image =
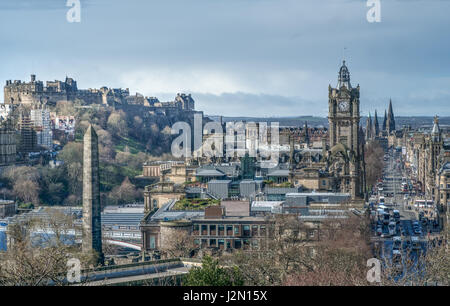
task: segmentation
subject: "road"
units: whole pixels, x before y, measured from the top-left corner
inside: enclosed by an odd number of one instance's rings
[[[416,263],[419,255],[422,252],[426,253],[428,241],[438,236],[439,232],[437,228],[430,222],[421,222],[422,218],[418,216],[420,212],[415,210],[413,204],[415,200],[414,195],[410,195],[409,189],[406,193],[407,197],[403,191],[402,182],[406,182],[407,186],[411,186],[410,178],[406,175],[403,164],[401,153],[391,149],[388,153],[384,168],[382,182],[376,192],[372,197],[376,196],[378,203],[381,196],[384,197],[385,204],[390,215],[389,221],[396,223],[394,234],[390,236],[388,224],[383,224],[383,215],[377,216],[372,224],[373,232],[372,243],[373,241],[375,255],[379,258],[384,259],[385,264],[392,263],[394,249],[399,251],[401,258],[404,267],[404,262],[409,259]],[[394,248],[394,236],[401,238],[401,247]],[[393,210],[398,210],[400,214],[400,221],[396,222],[393,216]],[[413,239],[418,239],[417,245],[413,248]],[[382,230],[381,235],[377,234],[378,227]],[[415,229],[414,225],[415,222],[420,224]],[[374,207],[375,212],[377,206]]]

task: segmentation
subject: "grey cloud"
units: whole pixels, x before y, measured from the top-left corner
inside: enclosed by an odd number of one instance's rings
[[[423,82],[431,78],[450,78],[450,36],[449,1],[416,0],[412,1],[389,0],[382,2],[382,23],[370,25],[365,18],[368,9],[364,0],[303,0],[263,0],[259,1],[239,0],[177,0],[155,1],[134,0],[120,1],[97,0],[82,12],[82,23],[68,25],[63,12],[30,13],[28,20],[21,20],[19,10],[5,14],[0,10],[0,22],[6,25],[0,31],[0,39],[9,47],[0,49],[0,56],[8,59],[0,71],[0,81],[26,76],[32,72],[51,79],[68,74],[75,77],[84,88],[99,85],[121,86],[120,77],[123,72],[144,69],[151,73],[153,67],[158,69],[165,68],[180,74],[190,70],[202,70],[215,74],[229,74],[233,84],[246,84],[235,91],[246,92],[234,97],[234,108],[243,113],[263,112],[254,101],[258,101],[281,115],[289,112],[309,113],[310,105],[301,101],[312,101],[326,107],[328,84],[335,85],[344,47],[347,47],[346,56],[354,84],[360,83],[362,108],[365,112],[384,105],[389,96],[395,97],[399,104],[399,113],[420,110],[431,116],[436,111],[431,108],[437,105],[448,114],[449,110],[441,101],[445,101],[446,95],[430,95],[430,107],[424,108],[423,102],[427,92],[438,92],[446,83]],[[0,6],[21,3],[38,9],[43,2],[50,8],[65,7],[65,0],[2,1]],[[307,71],[311,77],[294,79],[279,86],[284,78],[274,77],[292,71]],[[125,84],[132,90],[144,92],[145,86],[138,84]],[[222,101],[232,97],[211,96],[209,101]],[[206,99],[199,98],[199,106],[209,108]],[[320,107],[313,106],[311,114],[322,111]],[[38,34],[30,30],[39,23]],[[419,91],[422,98],[409,94]],[[272,105],[269,100],[279,101]]]
[[[2,0],[0,3],[0,10],[17,10],[21,11],[28,10],[46,10],[65,9],[67,8],[66,4],[68,0]],[[90,0],[80,0],[81,5],[84,7],[89,4],[90,4]]]
[[[322,103],[315,101],[311,101],[305,100],[299,97],[287,97],[276,95],[260,95],[238,92],[240,93],[226,93],[219,95],[196,93],[191,93],[196,102],[196,108],[203,110],[206,114],[213,115],[236,116],[249,116],[253,117],[258,116],[309,116],[307,115],[321,116],[326,113],[327,103]]]

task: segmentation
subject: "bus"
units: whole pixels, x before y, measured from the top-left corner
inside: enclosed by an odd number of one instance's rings
[[[434,203],[433,202],[432,200],[416,200],[414,206],[420,208],[432,208]]]

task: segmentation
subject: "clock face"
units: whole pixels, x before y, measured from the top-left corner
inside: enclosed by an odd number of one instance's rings
[[[348,111],[349,109],[349,102],[347,101],[341,101],[340,103],[339,101],[338,107],[339,111],[344,112],[344,111]]]

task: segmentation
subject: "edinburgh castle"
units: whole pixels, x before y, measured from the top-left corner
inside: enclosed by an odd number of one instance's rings
[[[134,95],[130,95],[129,89],[113,89],[105,87],[98,89],[78,89],[77,83],[74,79],[66,77],[65,81],[47,81],[45,87],[43,82],[36,79],[36,75],[31,75],[31,82],[25,82],[18,80],[13,81],[7,80],[4,89],[4,103],[14,106],[21,105],[35,105],[44,104],[50,106],[54,106],[57,102],[64,101],[72,101],[81,100],[86,105],[96,104],[114,106],[137,105],[149,107],[153,107],[159,110],[166,109],[177,110],[194,110],[195,106],[195,102],[190,95],[178,94],[173,102],[160,102],[157,98],[151,97],[145,97],[137,93]]]

